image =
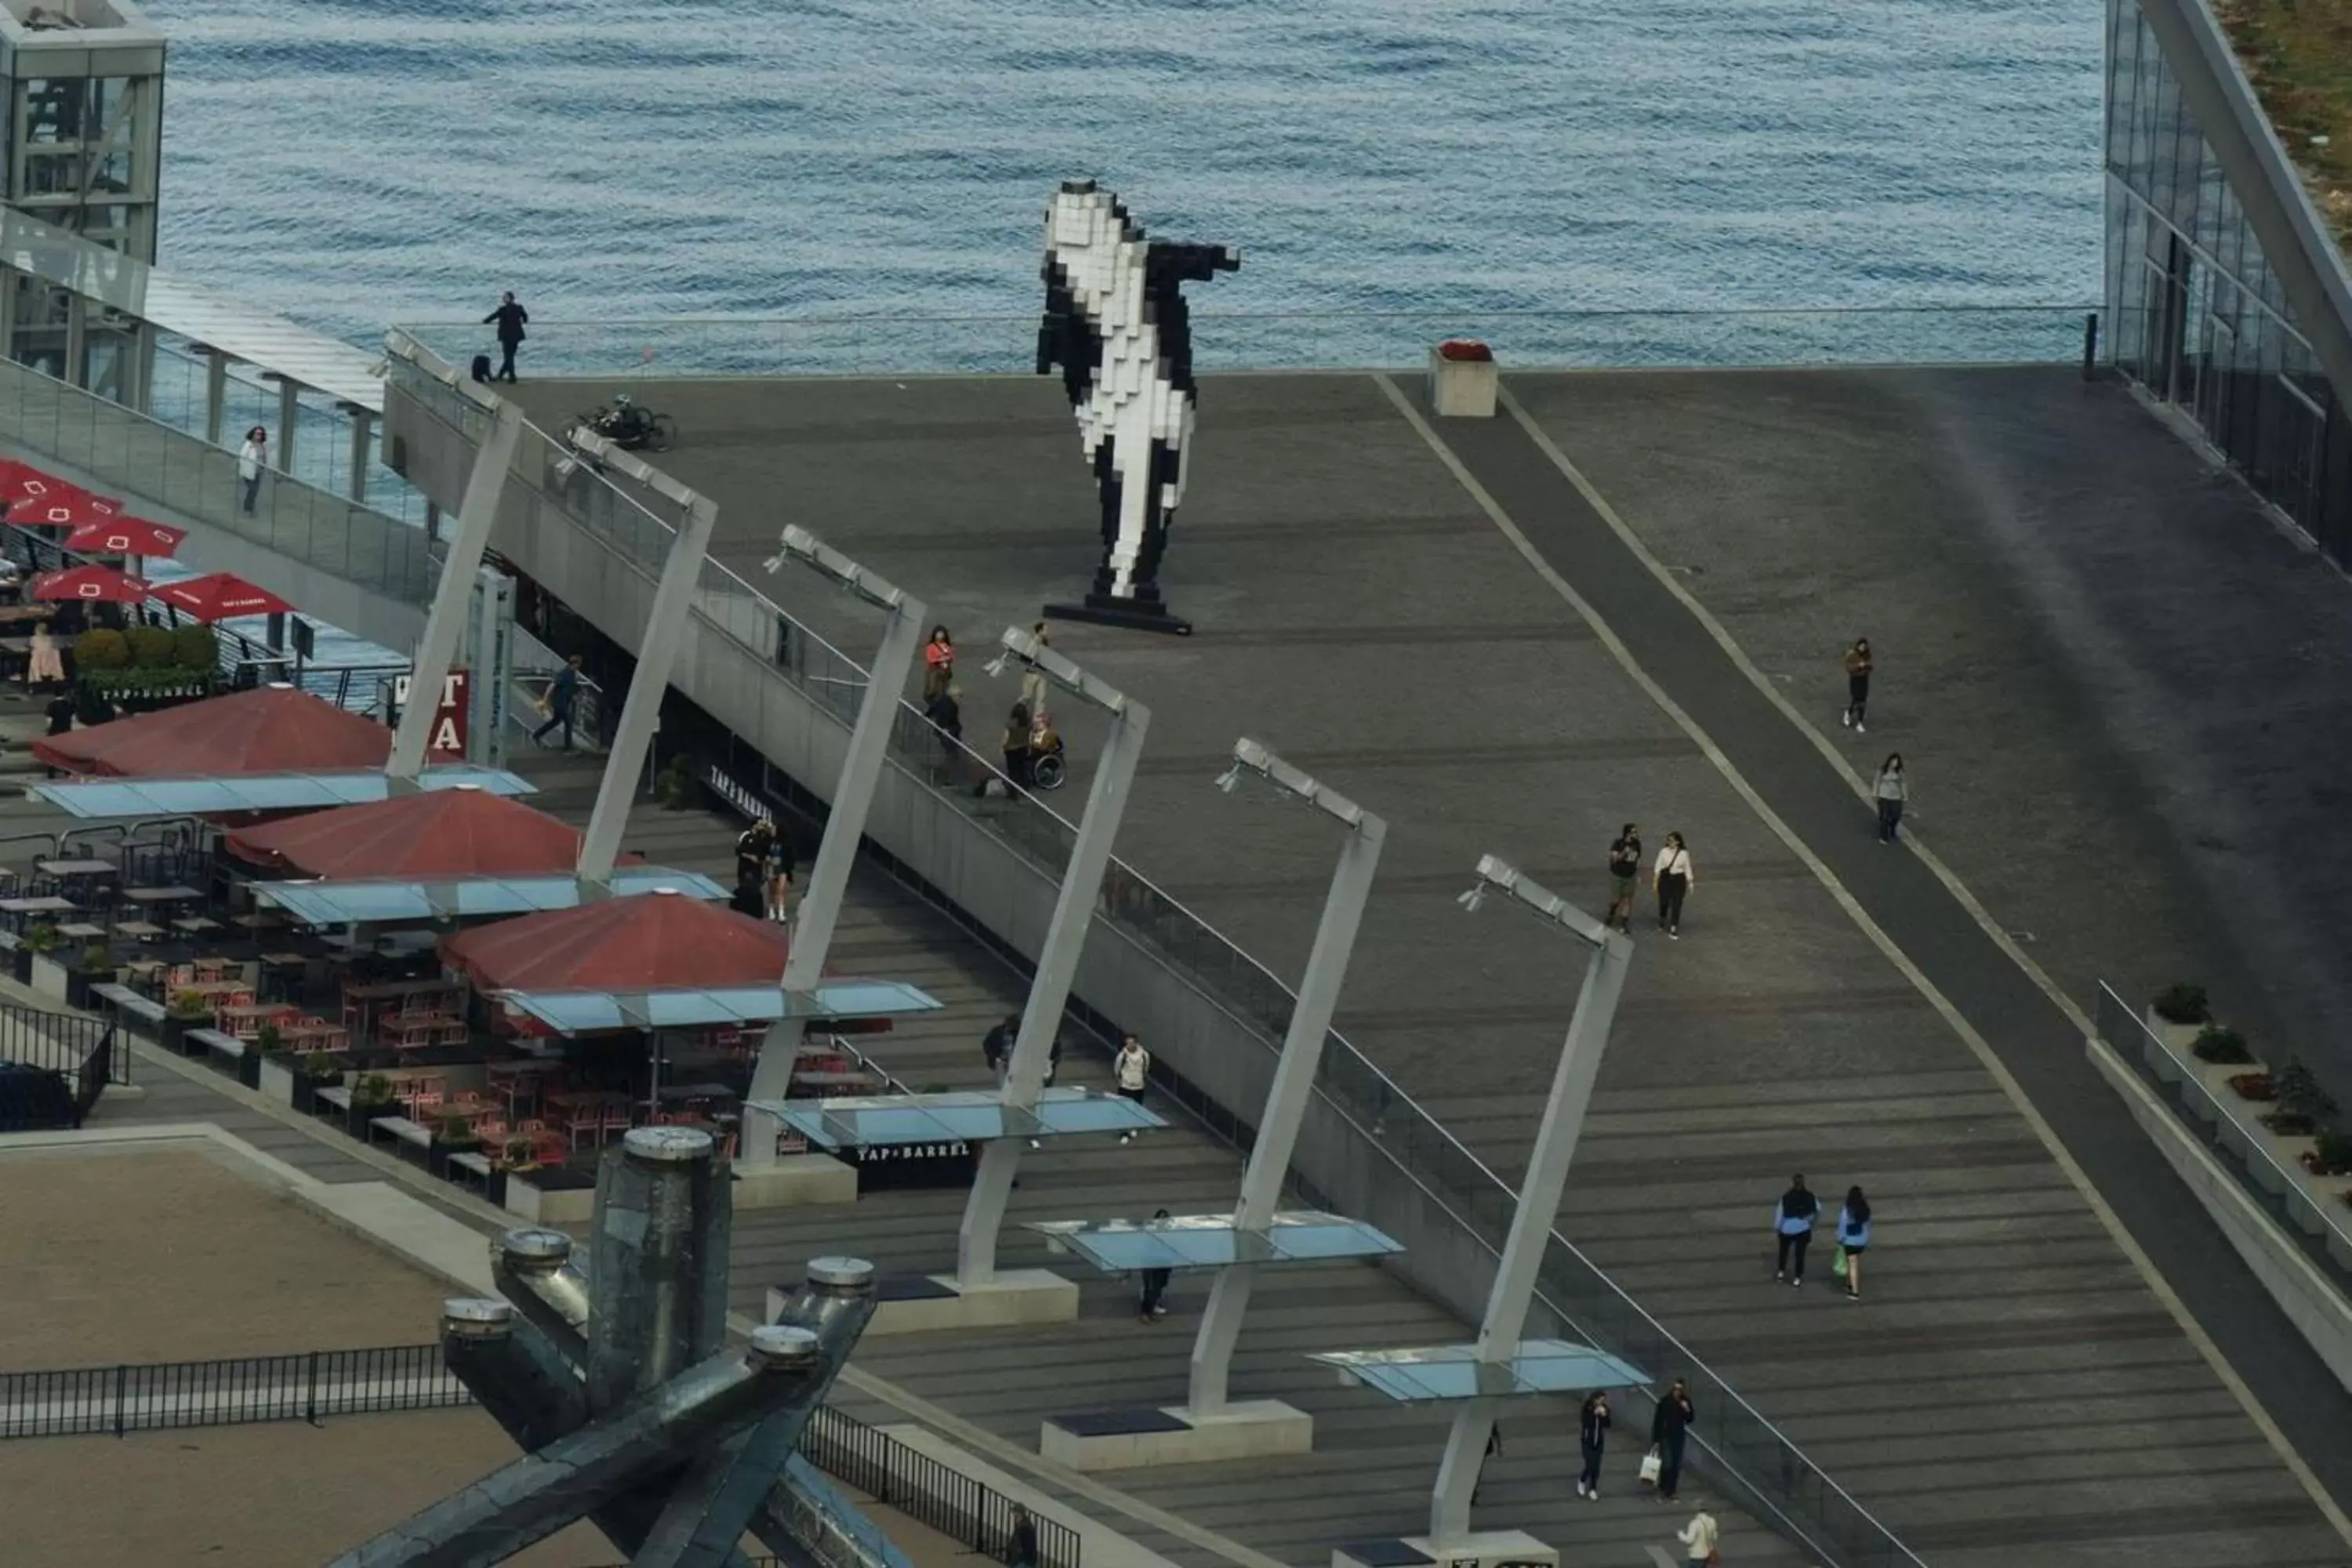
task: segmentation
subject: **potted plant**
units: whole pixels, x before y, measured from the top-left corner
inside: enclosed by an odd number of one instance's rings
[[[87,1009],[91,1005],[90,991],[93,986],[111,983],[116,977],[117,970],[114,958],[108,945],[101,941],[89,943],[80,952],[76,969],[68,974],[67,1001],[69,1007]]]
[[[2319,1133],[2313,1149],[2305,1152],[2300,1158],[2304,1168],[2315,1177],[2352,1177],[2352,1132],[2330,1131]]]
[[[427,1168],[430,1174],[446,1179],[449,1178],[448,1159],[452,1153],[479,1151],[483,1142],[463,1116],[447,1115],[441,1118],[434,1129],[433,1141],[427,1151]]]
[[[2308,1068],[2296,1058],[2291,1059],[2273,1078],[2273,1095],[2280,1109],[2261,1118],[2273,1132],[2291,1136],[2307,1136],[2315,1133],[2336,1115],[2337,1105]]]
[[[173,993],[168,999],[160,1041],[165,1049],[189,1054],[184,1037],[189,1030],[206,1026],[213,1016],[213,1009],[207,998],[200,993],[184,990]]]
[[[385,1075],[370,1073],[360,1078],[352,1089],[350,1109],[349,1131],[364,1139],[368,1136],[368,1123],[375,1118],[390,1114],[396,1102],[390,1079]]]
[[[54,924],[40,922],[30,927],[24,936],[23,944],[31,960],[29,984],[36,993],[61,1003],[68,1001],[72,971],[59,954],[64,940]]]
[[[2215,1065],[2237,1065],[2253,1062],[2255,1058],[2239,1031],[2209,1022],[2201,1026],[2193,1038],[2192,1052],[2200,1060]]]
[[[2242,1100],[2261,1103],[2274,1102],[2278,1097],[2273,1075],[2266,1071],[2257,1070],[2232,1074],[2227,1079],[2229,1087]]]
[[[2168,1051],[2177,1057],[2188,1051],[2203,1027],[2212,1021],[2208,996],[2203,985],[2178,982],[2158,991],[2147,1005],[2143,1021]]]

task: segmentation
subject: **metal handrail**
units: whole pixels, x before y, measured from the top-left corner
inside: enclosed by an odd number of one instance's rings
[[[1858,1519],[1881,1534],[1904,1563],[1924,1568],[1919,1559],[1782,1432],[1718,1375],[1555,1227],[1549,1238],[1591,1274],[1659,1340],[1675,1347],[1685,1365],[1704,1375],[1750,1420],[1821,1480]],[[1328,1037],[1349,1068],[1368,1076],[1391,1108],[1419,1120],[1442,1144],[1507,1197],[1513,1191],[1509,1184],[1335,1028]],[[1286,996],[1295,997],[1288,985],[1256,959],[1158,886],[1114,857],[1113,869],[1171,908]],[[717,562],[706,562],[705,570],[718,574],[772,616],[793,626],[794,635],[863,676],[868,671],[732,571]],[[387,332],[387,351],[392,359],[406,361],[432,380],[446,382],[455,372],[403,328]],[[1048,804],[1011,783],[999,768],[959,741],[951,742],[971,762],[1074,835],[1076,828]],[[926,791],[955,806],[958,815],[984,831],[993,831],[986,819],[963,810],[961,802],[944,795],[895,754],[890,763]],[[1369,1128],[1319,1080],[1315,1093],[1377,1146],[1387,1141],[1381,1128]],[[1486,1244],[1477,1228],[1401,1159],[1391,1153],[1391,1161],[1466,1230]],[[673,525],[607,481],[606,491],[665,533],[674,533]],[[1201,991],[1269,1049],[1276,1047],[1249,1019],[1204,990]],[[583,524],[583,533],[635,569],[644,570],[593,528]],[[899,700],[901,721],[911,717],[923,730],[946,741],[903,696]],[[732,632],[706,616],[705,623],[765,661],[761,650],[741,644]],[[1539,1299],[1559,1317],[1572,1323],[1576,1318],[1540,1290]],[[1780,1515],[1790,1531],[1822,1551],[1801,1525]],[[1142,940],[1113,917],[1110,923],[1129,940]],[[526,420],[525,432],[562,447]],[[479,440],[479,431],[466,431],[469,437]]]
[[[1241,311],[1192,308],[1194,322],[1255,322],[1296,321],[1416,321],[1474,317],[1479,321],[1615,320],[1658,318],[1697,319],[1754,319],[1802,316],[1867,316],[2075,313],[2101,308],[2095,303],[2063,301],[2042,303],[1698,307],[1632,307],[1572,310],[1478,310],[1465,312],[1444,309],[1364,311],[1349,310]],[[781,327],[976,325],[1019,322],[1034,329],[1035,312],[986,312],[929,316],[864,314],[794,316],[756,313],[688,313],[660,317],[534,318],[533,329],[617,331],[659,327],[773,325]],[[481,330],[479,321],[428,321],[400,323],[390,330],[416,340],[419,333]]]

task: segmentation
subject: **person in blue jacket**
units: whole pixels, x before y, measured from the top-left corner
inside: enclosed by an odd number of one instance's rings
[[[1801,1173],[1791,1177],[1791,1185],[1779,1199],[1775,1212],[1777,1244],[1775,1281],[1786,1279],[1794,1287],[1802,1286],[1805,1255],[1821,1210],[1818,1198],[1808,1190]]]
[[[1869,1245],[1871,1227],[1871,1207],[1862,1189],[1856,1185],[1850,1187],[1838,1218],[1838,1241],[1845,1258],[1845,1291],[1850,1300],[1860,1300],[1860,1259]]]

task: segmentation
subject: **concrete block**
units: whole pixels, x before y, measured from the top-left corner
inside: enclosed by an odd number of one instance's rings
[[[736,1210],[763,1209],[853,1203],[857,1198],[857,1177],[855,1168],[827,1154],[804,1153],[782,1157],[771,1165],[750,1169],[738,1163],[733,1169],[732,1204]]]
[[[533,1184],[527,1173],[509,1173],[507,1184],[505,1206],[516,1215],[534,1224],[551,1226],[585,1224],[593,1216],[594,1189],[589,1188],[543,1190]]]
[[[881,1280],[877,1293],[881,1299],[865,1333],[870,1335],[983,1329],[1071,1321],[1077,1316],[1079,1291],[1076,1283],[1045,1270],[1012,1270],[975,1286],[962,1287],[949,1275]],[[771,1290],[771,1306],[775,1307],[777,1292]]]
[[[265,1058],[259,1064],[257,1088],[264,1096],[277,1102],[289,1106],[293,1104],[295,1075],[283,1060]]]
[[[1430,400],[1434,413],[1441,417],[1492,418],[1496,414],[1499,386],[1498,366],[1493,357],[1467,358],[1448,356],[1443,349],[1433,349],[1430,361]]]
[[[1239,1402],[1209,1415],[1196,1415],[1180,1406],[1134,1412],[1109,1411],[1051,1417],[1043,1424],[1039,1448],[1043,1458],[1079,1471],[1108,1471],[1165,1464],[1198,1463],[1303,1454],[1313,1450],[1313,1416],[1282,1402],[1267,1400]]]

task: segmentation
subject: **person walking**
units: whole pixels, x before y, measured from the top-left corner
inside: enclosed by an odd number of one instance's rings
[[[948,691],[953,677],[955,652],[950,633],[944,623],[932,626],[924,649],[925,667],[922,691],[926,706]]]
[[[1843,655],[1843,665],[1847,678],[1849,699],[1841,720],[1843,725],[1861,732],[1867,732],[1864,720],[1874,659],[1867,637],[1857,637]]]
[[[1801,1287],[1807,1249],[1820,1214],[1819,1199],[1809,1190],[1801,1173],[1792,1176],[1790,1187],[1780,1197],[1775,1208],[1775,1226],[1777,1242],[1775,1282],[1786,1279],[1792,1287]]]
[[[1636,887],[1644,852],[1636,824],[1628,821],[1609,848],[1608,864],[1612,897],[1604,918],[1604,925],[1614,924],[1630,934],[1631,918],[1636,897]]]
[[[764,817],[753,820],[737,838],[734,848],[738,880],[761,890],[761,909],[752,912],[764,915],[768,843],[776,831],[772,821]]]
[[[1029,769],[1031,711],[1025,703],[1015,702],[1009,712],[1000,747],[1005,778],[1016,788],[1027,788],[1031,779]]]
[[[494,324],[502,359],[495,378],[512,384],[517,380],[515,362],[517,351],[526,337],[525,326],[529,320],[527,310],[518,302],[513,291],[503,292],[500,304],[483,319],[483,324]]]
[[[1012,1507],[1012,1526],[1006,1558],[1008,1568],[1038,1568],[1040,1554],[1037,1532],[1034,1518],[1026,1506],[1016,1501]]]
[[[583,657],[576,654],[570,657],[565,665],[556,673],[542,704],[546,721],[531,731],[530,738],[534,743],[541,743],[547,733],[560,725],[562,732],[562,750],[572,750],[572,721],[583,662]]]
[[[960,688],[950,684],[926,699],[922,714],[940,738],[943,768],[951,774],[961,747],[963,728],[961,718]]]
[[[1667,833],[1654,868],[1654,889],[1657,901],[1659,927],[1678,941],[1680,918],[1685,896],[1696,879],[1693,862],[1682,835],[1676,830]]]
[[[790,839],[779,830],[772,830],[768,837],[764,870],[768,899],[768,919],[780,923],[789,921],[788,906],[792,879],[796,870],[796,855]]]
[[[1870,1244],[1872,1210],[1860,1185],[1853,1185],[1847,1194],[1837,1220],[1837,1236],[1847,1298],[1860,1300],[1861,1269],[1859,1261]]]
[[[1165,1267],[1140,1270],[1139,1321],[1150,1323],[1163,1318],[1167,1310],[1163,1298],[1172,1277],[1172,1270]],[[1170,1211],[1164,1207],[1156,1211],[1152,1220],[1154,1227],[1171,1218]]]
[[[982,1042],[984,1058],[1000,1089],[1004,1083],[1013,1047],[1017,1041],[1021,1015],[1011,1011],[989,1030]]]
[[[1598,1501],[1598,1484],[1607,1434],[1612,1424],[1612,1416],[1605,1391],[1596,1391],[1588,1394],[1580,1410],[1580,1445],[1582,1465],[1577,1486],[1579,1495],[1593,1501]]]
[[[1684,1544],[1686,1563],[1693,1565],[1714,1565],[1721,1562],[1718,1551],[1720,1533],[1718,1524],[1702,1506],[1677,1533],[1677,1539]]]
[[[268,459],[268,433],[264,426],[257,425],[248,429],[237,453],[237,470],[243,485],[241,510],[247,514],[256,512],[258,493]]]
[[[27,688],[64,683],[67,678],[60,651],[51,634],[49,622],[44,621],[37,625],[29,641],[26,672]]]
[[[1136,1035],[1129,1033],[1125,1036],[1114,1062],[1116,1086],[1120,1094],[1139,1105],[1144,1101],[1151,1058]],[[1125,1144],[1132,1142],[1136,1131],[1129,1130],[1122,1134],[1120,1142]]]
[[[1024,664],[1019,684],[1018,698],[1033,713],[1043,710],[1046,695],[1046,679],[1043,672],[1033,663]],[[1041,647],[1050,645],[1049,626],[1041,619],[1033,625],[1032,635]]]
[[[1475,1479],[1471,1502],[1475,1506],[1479,1502],[1487,1460],[1501,1456],[1504,1449],[1498,1421],[1490,1424],[1489,1431],[1483,1449],[1477,1476]]]
[[[1696,1408],[1685,1379],[1676,1376],[1654,1412],[1651,1439],[1661,1463],[1655,1497],[1664,1504],[1675,1500],[1689,1427],[1696,1419]]]
[[[730,910],[755,920],[765,918],[765,889],[757,875],[744,876],[739,870],[738,882],[729,900]]]
[[[1896,842],[1899,824],[1907,802],[1907,780],[1901,752],[1889,752],[1877,772],[1874,790],[1878,816],[1878,838],[1883,845]]]

